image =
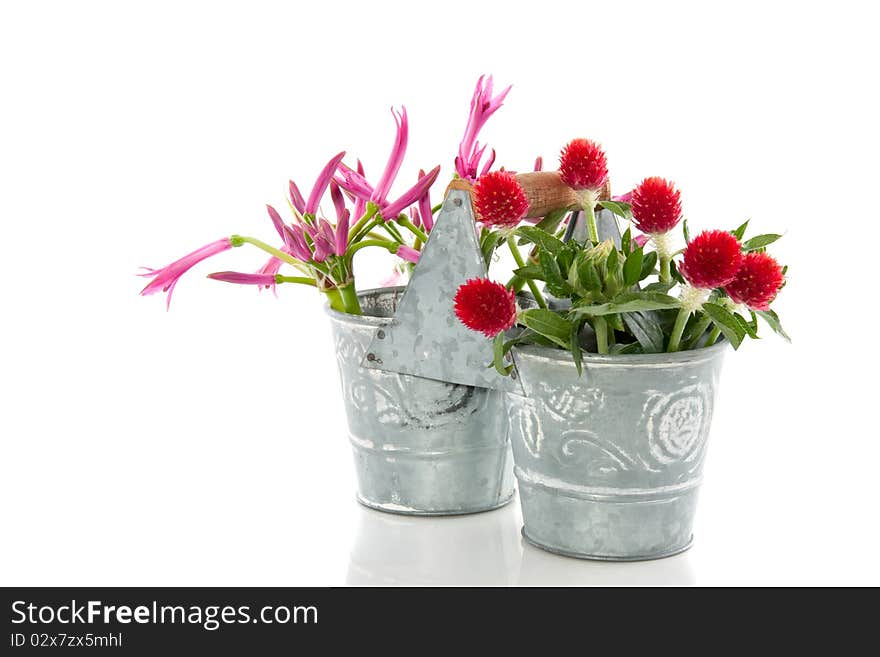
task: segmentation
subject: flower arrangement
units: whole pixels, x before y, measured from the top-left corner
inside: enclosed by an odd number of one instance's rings
[[[502,171],[487,173],[474,184],[474,206],[484,225],[483,244],[508,242],[518,265],[506,286],[473,279],[460,287],[454,310],[463,324],[494,339],[495,368],[508,375],[513,367],[504,362],[505,354],[516,344],[533,343],[569,350],[580,373],[583,350],[606,354],[625,354],[671,352],[714,345],[722,335],[737,349],[745,337],[757,338],[759,316],[778,334],[789,339],[770,305],[785,284],[785,269],[765,249],[779,238],[779,234],[762,234],[745,240],[748,221],[731,231],[707,230],[691,238],[686,220],[682,221],[681,192],[669,181],[659,177],[647,177],[630,192],[614,199],[602,198],[603,187],[607,191],[608,174],[605,153],[597,143],[587,139],[574,139],[561,151],[558,180],[570,189],[570,208],[583,210],[589,237],[583,241],[562,239],[567,227],[557,209],[534,226],[520,225],[528,211],[529,179]],[[628,225],[618,244],[609,239],[600,242],[596,222],[596,209],[606,209]],[[509,313],[510,296],[527,284],[537,307]],[[681,223],[685,247],[673,252],[673,232]],[[541,281],[558,308],[551,309],[535,281]],[[527,264],[519,254],[517,244],[532,244]],[[517,324],[523,329],[513,338],[505,334]],[[567,216],[568,223],[578,220],[576,210]]]
[[[681,194],[674,184],[660,177],[647,177],[626,195],[610,198],[606,154],[598,142],[582,138],[572,139],[560,152],[558,173],[537,179],[502,168],[493,170],[496,154],[478,141],[479,132],[501,106],[511,87],[493,96],[493,79],[483,76],[477,81],[465,130],[455,158],[455,178],[471,185],[475,214],[481,228],[480,243],[488,263],[500,244],[507,244],[517,266],[506,286],[470,280],[454,298],[455,311],[462,323],[495,339],[495,366],[504,374],[511,370],[502,360],[512,345],[531,342],[568,349],[580,369],[582,350],[613,354],[669,352],[711,345],[723,335],[736,349],[745,337],[757,338],[759,316],[775,331],[788,338],[770,305],[784,285],[786,271],[765,249],[781,236],[768,233],[745,239],[748,222],[731,231],[706,230],[692,239],[682,215]],[[307,197],[290,180],[288,206],[293,220],[286,222],[271,204],[266,209],[281,244],[273,245],[252,236],[232,235],[212,242],[160,269],[147,269],[142,275],[151,279],[141,293],[167,292],[167,304],[181,276],[200,262],[226,250],[248,244],[269,254],[269,260],[255,273],[224,271],[207,275],[216,281],[274,289],[284,283],[310,285],[326,295],[331,308],[351,314],[361,314],[355,287],[355,256],[362,248],[383,248],[411,267],[416,263],[432,229],[439,206],[431,206],[431,189],[440,174],[440,166],[419,173],[417,181],[402,194],[392,198],[391,191],[405,156],[410,133],[406,109],[392,110],[397,132],[386,166],[374,185],[369,182],[360,159],[353,168],[344,163],[345,151],[334,155],[320,171]],[[628,224],[619,244],[599,240],[595,211],[606,209]],[[589,237],[583,241],[562,239],[568,223],[576,221],[582,210]],[[538,307],[511,312],[511,298],[525,286]],[[536,208],[535,200],[547,194],[533,187],[551,184],[551,207]],[[673,232],[681,224],[686,247],[673,251]],[[328,219],[321,204],[328,192],[336,219]],[[554,300],[567,302],[550,309],[538,282]],[[505,332],[518,323],[524,330],[505,340]],[[525,245],[532,247],[526,262],[518,247]],[[534,171],[543,169],[540,157]],[[294,271],[282,274],[285,264]]]
[[[510,86],[495,95],[491,76],[477,81],[463,137],[454,158],[455,174],[440,205],[432,205],[431,193],[441,167],[420,171],[417,180],[400,195],[391,194],[406,152],[410,129],[405,108],[395,111],[396,137],[382,174],[372,184],[361,161],[346,165],[342,151],[325,163],[306,197],[292,180],[288,190],[289,221],[271,205],[266,210],[277,235],[274,245],[252,236],[233,235],[214,241],[160,269],[143,272],[150,280],[141,294],[167,293],[167,303],[182,275],[214,255],[247,244],[265,252],[270,258],[255,272],[224,271],[208,274],[216,281],[274,289],[285,283],[313,286],[327,297],[361,503],[384,511],[420,515],[470,513],[499,507],[512,499],[514,473],[519,487],[526,540],[554,552],[588,558],[640,560],[676,554],[690,545],[695,503],[723,350],[710,348],[723,338],[737,349],[746,337],[758,338],[759,319],[788,339],[771,305],[785,284],[786,269],[766,251],[781,235],[761,234],[747,238],[748,221],[733,230],[707,229],[691,238],[679,188],[663,177],[647,177],[624,195],[611,195],[607,156],[597,141],[573,138],[561,151],[557,171],[545,171],[540,156],[526,173],[495,166],[497,153],[478,141],[481,130],[506,99]],[[356,253],[372,246],[397,257],[397,269],[417,268],[403,296],[397,287],[358,292],[355,286]],[[505,284],[488,278],[498,252],[507,249],[516,265]],[[589,353],[599,354],[600,365],[586,386],[578,381]],[[705,349],[705,358],[676,353]],[[490,355],[499,377],[485,367]]]
[[[269,254],[270,258],[258,271],[251,273],[229,271],[210,273],[208,278],[230,283],[275,289],[278,284],[292,283],[313,286],[325,294],[331,307],[350,314],[362,314],[355,289],[354,256],[362,249],[372,247],[384,249],[410,265],[417,262],[434,224],[434,213],[440,208],[431,206],[430,191],[440,172],[440,166],[420,171],[417,181],[402,194],[392,198],[391,191],[405,156],[409,135],[407,111],[403,106],[399,112],[392,109],[397,128],[395,140],[384,170],[374,185],[369,182],[359,159],[353,169],[344,163],[345,151],[334,155],[320,171],[307,198],[291,180],[288,203],[292,221],[286,222],[273,206],[267,205],[267,212],[281,243],[274,246],[254,237],[233,235],[212,242],[159,269],[146,268],[142,275],[151,279],[141,292],[142,296],[165,291],[168,305],[178,280],[194,266],[219,253],[248,244]],[[493,97],[493,82],[490,76],[478,80],[473,96],[467,126],[455,160],[456,176],[471,182],[488,172],[496,155],[476,139],[489,118],[502,104],[511,87]],[[321,205],[329,189],[335,220],[328,219]],[[293,269],[292,275],[280,273],[284,264]]]

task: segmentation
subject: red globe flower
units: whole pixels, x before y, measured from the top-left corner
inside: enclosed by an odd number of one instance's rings
[[[562,181],[574,189],[583,189],[596,190],[603,186],[608,176],[607,161],[605,153],[597,143],[587,139],[579,138],[573,140],[566,145],[560,156],[560,164],[559,169]]]
[[[712,289],[726,285],[735,278],[743,259],[740,243],[731,233],[719,230],[712,230],[703,232],[688,243],[683,255],[683,260],[677,269],[691,285],[698,288]]]
[[[784,279],[782,268],[774,258],[765,253],[748,253],[744,257],[741,265],[733,280],[725,286],[725,290],[734,302],[743,304],[752,309],[765,311],[769,309],[769,305],[775,298],[783,283]]]
[[[525,215],[529,207],[529,203],[525,193],[513,173],[506,171],[494,171],[481,176],[474,185],[475,205],[478,220],[487,225],[505,227],[512,227],[518,224]]]
[[[456,315],[463,324],[474,331],[479,331],[491,338],[513,326],[516,320],[515,293],[499,283],[483,278],[473,278],[458,288],[454,301]]]
[[[631,206],[634,224],[643,232],[650,234],[666,233],[676,226],[682,215],[680,196],[680,191],[676,189],[672,183],[660,177],[650,177],[643,180],[632,192]]]

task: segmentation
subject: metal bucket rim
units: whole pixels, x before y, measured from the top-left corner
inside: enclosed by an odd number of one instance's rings
[[[353,324],[361,326],[366,326],[377,327],[387,325],[393,319],[390,317],[380,317],[369,315],[356,315],[335,310],[326,302],[324,308],[326,314],[330,317],[332,321]],[[403,293],[407,286],[392,286],[373,288],[357,291],[357,295],[360,300],[367,296],[373,295],[395,293]]]
[[[665,365],[695,364],[720,357],[730,343],[723,337],[719,342],[709,347],[668,353],[603,355],[583,352],[582,359],[585,367],[592,365],[620,366]],[[518,345],[512,348],[516,355],[522,355],[528,358],[549,361],[574,369],[575,365],[569,351],[535,345]]]
[[[709,347],[669,353],[600,355],[585,352],[581,355],[585,365],[627,366],[652,365],[673,365],[695,363],[721,356],[730,343],[723,337],[717,343]],[[531,358],[552,361],[562,366],[575,367],[568,351],[536,345],[518,345],[512,348],[515,353]],[[386,325],[392,321],[392,317],[380,317],[368,315],[355,315],[335,310],[327,303],[324,308],[326,313],[332,321],[376,328]],[[407,285],[370,288],[358,291],[357,295],[359,299],[372,295],[404,293]]]

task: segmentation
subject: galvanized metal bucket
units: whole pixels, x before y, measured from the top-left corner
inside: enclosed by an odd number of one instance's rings
[[[717,386],[726,342],[707,348],[676,353],[617,356],[584,355],[584,374],[579,378],[568,352],[532,346],[514,348],[514,357],[526,396],[507,394],[511,440],[524,520],[523,535],[532,544],[555,553],[582,558],[625,561],[655,559],[682,552],[691,545],[693,521]]]
[[[383,288],[358,293],[364,315],[356,316],[329,309],[350,435],[358,479],[358,500],[366,506],[393,513],[413,515],[453,515],[485,511],[505,505],[513,496],[512,464],[503,391],[453,384],[421,377],[360,367],[376,330],[388,325],[405,288]]]

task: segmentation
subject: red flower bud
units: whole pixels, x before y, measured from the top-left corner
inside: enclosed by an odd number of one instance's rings
[[[506,171],[494,171],[480,177],[474,186],[475,198],[474,202],[478,220],[487,225],[491,226],[512,227],[518,224],[525,215],[529,207],[529,203],[524,191],[513,173]]]
[[[474,331],[479,331],[491,338],[513,326],[516,320],[515,293],[502,284],[483,278],[474,278],[459,287],[454,300],[456,315],[463,324]]]
[[[586,189],[595,190],[601,188],[604,184],[608,175],[606,155],[599,145],[595,142],[587,139],[580,138],[573,140],[566,145],[560,156],[560,164],[559,169],[562,181],[574,189]]]
[[[719,230],[703,231],[687,245],[683,255],[683,260],[678,269],[685,279],[694,287],[708,289],[712,289],[726,285],[735,277],[743,259],[740,243],[731,233]]]
[[[637,228],[647,234],[665,233],[674,228],[681,218],[681,211],[680,193],[671,182],[659,177],[650,177],[645,179],[633,190],[631,199],[633,220]]]
[[[770,303],[774,300],[784,281],[782,268],[774,258],[765,253],[747,253],[744,258],[742,264],[733,280],[725,286],[725,290],[734,302],[743,304],[755,310],[768,310]]]

